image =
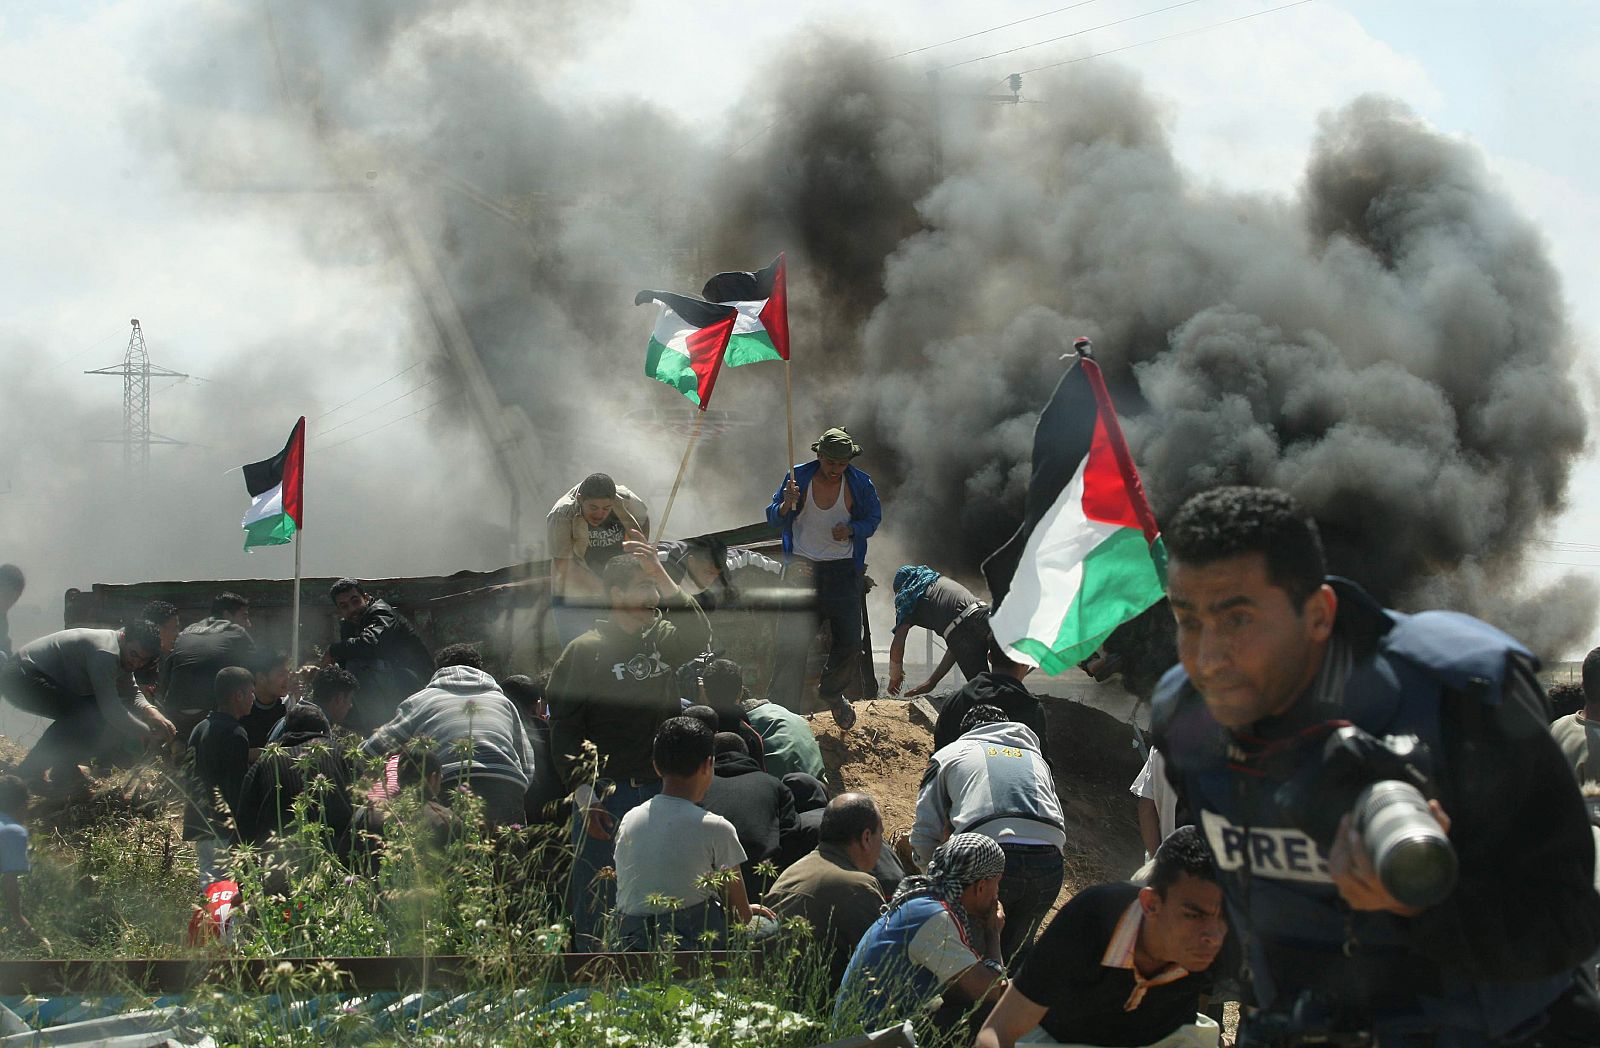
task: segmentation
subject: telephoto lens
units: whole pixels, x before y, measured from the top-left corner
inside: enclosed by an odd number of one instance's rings
[[[1444,900],[1454,888],[1457,879],[1458,861],[1452,845],[1428,808],[1426,800],[1417,788],[1399,780],[1384,780],[1363,789],[1353,809],[1355,827],[1361,835],[1380,880],[1394,898],[1406,905],[1423,910]]]

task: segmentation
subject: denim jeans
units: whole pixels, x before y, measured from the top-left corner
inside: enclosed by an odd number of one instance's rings
[[[618,914],[617,947],[623,951],[650,951],[660,948],[664,937],[670,935],[678,939],[675,949],[689,951],[704,948],[701,936],[708,931],[715,934],[716,942],[709,948],[720,948],[725,944],[727,925],[726,914],[720,902],[704,902],[668,913],[639,915]]]
[[[599,870],[615,866],[615,832],[625,814],[658,794],[662,788],[659,780],[621,780],[599,804],[615,819],[610,840],[596,840],[585,831],[585,810],[575,805],[571,833],[575,851],[568,895],[569,906],[573,919],[573,950],[577,952],[595,952],[603,950],[603,927],[605,919],[615,907],[616,885],[614,877],[596,880],[595,875]]]
[[[1032,944],[1035,932],[1059,894],[1064,881],[1064,865],[1062,852],[1050,845],[1001,845],[1006,857],[1006,868],[999,887],[999,897],[1006,916],[1002,936],[1002,954],[1009,969],[1015,972]]]

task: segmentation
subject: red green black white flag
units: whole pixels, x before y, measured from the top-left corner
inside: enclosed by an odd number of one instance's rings
[[[781,253],[769,266],[758,272],[726,272],[717,274],[706,282],[701,295],[708,301],[728,304],[737,309],[739,314],[726,352],[726,361],[729,367],[770,360],[789,360],[789,332],[788,328],[785,255]]]
[[[303,525],[304,444],[305,418],[301,417],[294,426],[285,447],[273,457],[243,466],[244,479],[253,503],[241,522],[245,533],[245,550],[258,546],[288,544]]]
[[[1057,675],[1092,654],[1116,628],[1164,598],[1166,553],[1098,365],[1088,354],[1087,340],[1079,339],[1079,360],[1061,380],[1037,423],[1024,521],[1014,536],[982,564],[995,605],[989,620],[994,636],[1012,658]]]
[[[661,291],[640,291],[634,304],[655,303],[662,309],[648,343],[644,374],[676,389],[703,411],[707,408],[731,336],[740,313],[733,307]]]

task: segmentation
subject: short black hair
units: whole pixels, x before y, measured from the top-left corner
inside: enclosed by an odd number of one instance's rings
[[[646,568],[637,557],[629,555],[619,555],[611,558],[602,569],[602,580],[608,592],[612,589],[626,589],[632,586],[641,578],[646,576]]]
[[[317,705],[307,702],[298,702],[283,717],[284,733],[314,734],[329,735],[331,731],[330,722],[325,712]]]
[[[1148,885],[1164,899],[1168,888],[1183,874],[1215,883],[1218,878],[1212,854],[1200,830],[1192,824],[1178,828],[1161,843],[1156,852]]]
[[[519,710],[532,714],[538,705],[545,698],[548,676],[542,675],[537,679],[521,674],[504,677],[500,682],[501,689]]]
[[[397,783],[402,787],[415,786],[435,774],[442,774],[442,765],[435,751],[437,747],[431,738],[417,738],[407,743],[400,752],[397,764]]]
[[[367,593],[359,580],[352,578],[346,577],[338,580],[330,586],[329,593],[330,601],[337,601],[338,597],[347,592],[353,592],[363,595]]]
[[[290,657],[288,653],[280,649],[268,648],[257,648],[249,660],[249,668],[255,675],[268,675],[280,667],[288,664]]]
[[[1582,712],[1586,708],[1587,702],[1586,694],[1581,684],[1571,681],[1560,681],[1549,686],[1547,693],[1550,704],[1552,721],[1573,714]]]
[[[822,842],[843,845],[856,841],[864,833],[882,828],[882,817],[873,796],[863,793],[844,793],[830,800],[823,810],[818,839]]]
[[[347,693],[354,693],[360,689],[359,679],[350,671],[341,666],[321,667],[314,677],[310,689],[310,697],[312,701],[320,703],[336,695]]]
[[[24,574],[18,566],[10,563],[0,564],[0,587],[10,587],[20,593],[25,587],[26,582]]]
[[[1587,705],[1600,706],[1600,647],[1592,649],[1585,657],[1582,666],[1582,685]]]
[[[435,669],[442,669],[455,666],[462,666],[482,670],[483,666],[482,656],[476,644],[470,643],[457,643],[448,645],[439,650],[435,658]]]
[[[1318,526],[1291,495],[1275,489],[1236,486],[1212,489],[1188,499],[1165,528],[1162,536],[1171,560],[1198,566],[1256,553],[1264,556],[1267,575],[1272,584],[1286,592],[1297,611],[1321,587],[1328,571]]]
[[[618,495],[614,480],[607,474],[598,472],[589,475],[578,485],[577,494],[580,499],[592,499],[597,498],[616,499]]]
[[[694,719],[705,725],[713,733],[719,731],[720,719],[717,713],[712,707],[701,704],[695,704],[684,709],[680,715]]]
[[[211,615],[215,617],[225,616],[250,607],[250,601],[245,597],[237,593],[229,591],[224,591],[214,597],[211,606]]]
[[[664,775],[688,776],[694,773],[713,755],[714,743],[713,733],[699,721],[691,717],[680,716],[667,719],[658,729],[653,742],[652,757],[659,772]]]
[[[244,667],[231,666],[218,671],[213,681],[212,693],[215,706],[220,706],[235,695],[246,690],[254,685],[254,675],[251,670]]]
[[[16,818],[21,816],[28,800],[29,792],[23,780],[16,774],[0,774],[0,813],[4,813]]]
[[[708,705],[717,710],[738,710],[743,690],[743,680],[742,671],[738,663],[726,658],[719,658],[708,664],[700,675]]]
[[[749,749],[744,739],[738,733],[726,731],[717,731],[714,737],[714,754],[719,756],[725,753],[749,754]]]
[[[959,732],[963,735],[976,729],[992,723],[1000,723],[1012,720],[1000,707],[990,704],[979,704],[969,709],[963,716],[959,726]]]
[[[126,642],[135,644],[152,654],[158,654],[161,650],[160,628],[157,624],[147,619],[138,619],[128,623],[123,630]]]
[[[179,614],[175,605],[167,601],[158,599],[148,601],[142,610],[140,617],[154,623],[159,626]]]

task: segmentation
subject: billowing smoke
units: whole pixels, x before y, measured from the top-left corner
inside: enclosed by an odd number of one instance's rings
[[[1490,616],[1548,652],[1582,640],[1595,616],[1594,588],[1576,580],[1531,597],[1518,584],[1526,544],[1561,506],[1571,465],[1585,443],[1587,425],[1573,381],[1574,347],[1559,283],[1540,236],[1492,186],[1472,148],[1432,131],[1397,102],[1363,97],[1323,119],[1298,200],[1248,197],[1201,188],[1177,169],[1154,105],[1130,76],[1103,65],[1049,83],[1054,106],[945,110],[942,133],[895,113],[905,81],[872,90],[871,77],[847,62],[845,71],[808,69],[799,81],[819,83],[790,140],[781,143],[794,193],[840,199],[841,207],[810,209],[796,234],[825,287],[864,285],[860,251],[889,238],[913,205],[920,221],[886,256],[870,310],[848,295],[827,299],[836,327],[858,322],[857,366],[842,365],[835,405],[877,448],[897,526],[924,559],[970,569],[1011,529],[1024,485],[1031,423],[1074,335],[1092,335],[1120,403],[1158,515],[1169,514],[1189,495],[1219,483],[1275,484],[1296,494],[1322,522],[1334,567],[1402,606],[1439,602]],[[785,182],[780,175],[748,192],[758,208]],[[858,191],[878,204],[864,217],[853,204]],[[819,171],[834,184],[831,193],[812,184]]]
[[[760,267],[779,250],[789,251],[799,437],[842,422],[863,441],[887,505],[884,539],[910,556],[965,575],[1012,530],[1020,507],[1033,422],[1076,334],[1094,338],[1160,516],[1193,492],[1224,481],[1282,485],[1304,499],[1325,525],[1335,565],[1401,605],[1438,600],[1495,617],[1547,652],[1570,645],[1594,620],[1595,591],[1568,581],[1560,596],[1517,597],[1523,549],[1558,509],[1587,428],[1571,379],[1574,349],[1558,281],[1539,236],[1492,186],[1472,148],[1435,133],[1395,102],[1362,98],[1324,119],[1297,198],[1236,195],[1200,185],[1177,166],[1156,102],[1116,64],[1093,62],[1029,84],[1048,105],[994,105],[973,82],[925,80],[819,30],[711,130],[645,105],[552,100],[566,47],[596,15],[581,5],[445,3],[350,5],[274,0],[270,17],[228,8],[189,28],[192,45],[170,59],[162,109],[140,115],[151,141],[178,158],[194,185],[256,180],[330,186],[325,197],[283,203],[313,259],[372,253],[383,279],[404,284],[394,216],[421,237],[501,395],[526,409],[544,443],[537,462],[549,499],[596,467],[660,499],[681,446],[650,425],[673,395],[638,376],[647,317],[629,304],[640,287],[692,292],[716,269]],[[680,526],[729,526],[754,520],[783,472],[782,383],[773,364],[723,372],[717,406],[734,412],[722,440],[707,440]]]

